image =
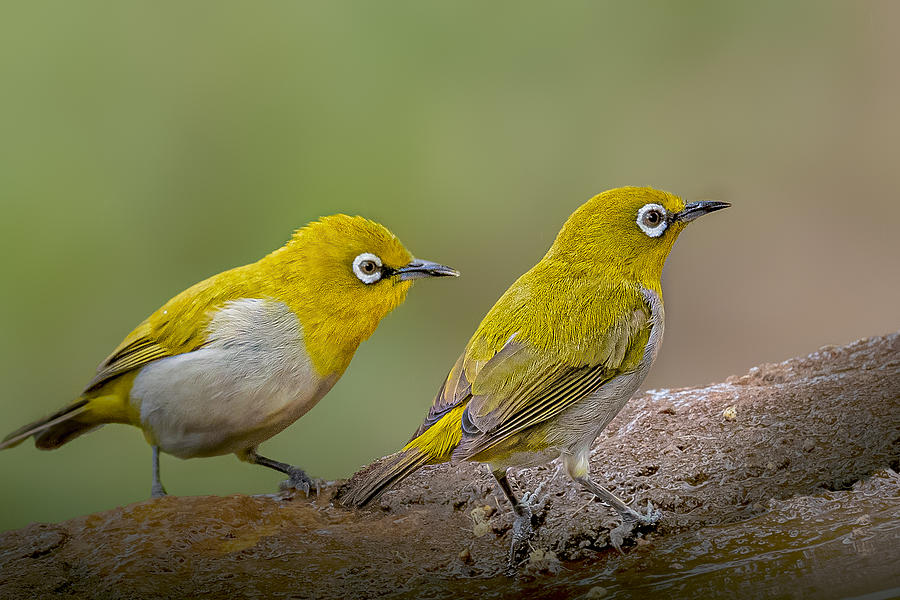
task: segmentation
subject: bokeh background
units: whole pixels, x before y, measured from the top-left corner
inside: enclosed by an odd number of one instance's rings
[[[653,185],[693,199],[728,199],[735,207],[700,221],[682,236],[666,269],[667,338],[645,388],[704,384],[773,361],[900,328],[900,115],[900,2],[721,2],[669,2],[153,2],[6,2],[0,10],[0,328],[0,424],[8,431],[75,398],[98,364],[129,330],[168,298],[198,280],[271,252],[307,221],[335,212],[360,213],[388,225],[416,255],[458,267],[462,278],[422,282],[359,351],[346,376],[311,414],[262,447],[267,455],[301,465],[316,477],[337,478],[403,444],[422,417],[444,375],[489,306],[516,277],[541,257],[569,213],[596,192],[622,185]],[[137,429],[109,426],[49,454],[27,445],[0,454],[0,530],[70,517],[144,499],[150,494],[150,452]],[[273,492],[280,476],[228,457],[188,461],[163,457],[163,481],[174,495]]]

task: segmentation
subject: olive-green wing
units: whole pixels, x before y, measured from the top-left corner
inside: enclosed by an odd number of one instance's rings
[[[114,352],[101,363],[95,376],[88,385],[85,391],[89,391],[98,387],[107,381],[119,375],[149,363],[160,358],[170,355],[170,352],[146,336],[129,336]]]
[[[516,337],[514,333],[501,349],[487,360],[477,360],[472,357],[471,349],[475,340],[470,341],[466,349],[459,357],[440,388],[426,417],[412,438],[417,437],[457,406],[468,401],[472,396],[472,385],[469,381],[478,379],[483,368],[487,368],[486,374],[497,375],[500,366],[510,366],[523,362],[522,357],[516,358],[521,352],[527,349],[526,345],[513,343]]]
[[[616,369],[607,367],[604,363],[577,366],[552,363],[525,351],[517,354],[516,359],[527,361],[520,363],[522,370],[529,373],[528,379],[521,382],[521,387],[512,395],[496,394],[489,391],[471,396],[461,417],[462,440],[454,455],[461,458],[472,456],[527,428],[553,418],[589,395],[618,373]],[[508,358],[503,368],[512,367]]]
[[[207,329],[211,316],[215,309],[242,295],[242,290],[237,286],[227,284],[227,276],[238,271],[239,267],[220,274],[198,283],[174,297],[131,332],[121,343],[99,366],[96,374],[86,387],[85,392],[94,390],[116,377],[160,359],[197,350],[207,343]]]
[[[594,360],[589,362],[575,360],[565,351],[550,352],[534,348],[526,341],[511,341],[482,367],[472,383],[466,408],[462,414],[462,441],[453,455],[460,458],[471,457],[523,430],[554,418],[591,394],[615,377],[635,369],[649,338],[648,313],[642,310],[636,310],[624,316],[592,341],[597,347]]]
[[[160,340],[146,321],[124,340],[116,350],[100,364],[94,377],[85,388],[84,393],[97,389],[105,383],[118,376],[143,366],[159,359],[195,350],[202,346],[205,341],[200,335],[192,335],[186,342],[176,346],[166,345],[164,341]]]
[[[419,436],[451,410],[462,402],[466,401],[471,395],[471,386],[466,376],[464,359],[467,353],[463,352],[455,363],[438,392],[428,413],[423,422],[413,435],[411,439]]]

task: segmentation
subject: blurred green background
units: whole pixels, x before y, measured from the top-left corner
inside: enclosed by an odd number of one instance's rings
[[[668,264],[664,282],[668,318],[666,341],[645,388],[705,384],[746,368],[900,328],[900,177],[900,69],[900,2],[296,2],[4,2],[0,15],[0,251],[4,283],[0,301],[0,422],[6,431],[58,408],[76,396],[102,358],[143,318],[184,287],[219,271],[254,260],[285,242],[294,228],[327,213],[359,213],[388,225],[416,255],[460,268],[461,279],[418,282],[407,300],[360,349],[346,376],[311,414],[263,446],[264,454],[300,465],[316,476],[335,479],[402,445],[421,420],[445,373],[490,305],[515,278],[541,257],[568,214],[596,192],[622,185],[653,185],[693,199],[725,199],[735,208],[702,221],[683,235]],[[0,529],[66,518],[148,498],[151,454],[137,429],[111,425],[49,454],[27,445],[0,454]],[[162,479],[174,495],[274,491],[280,475],[227,457],[184,461],[165,456]]]

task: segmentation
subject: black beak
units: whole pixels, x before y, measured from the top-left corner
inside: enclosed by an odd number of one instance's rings
[[[698,201],[686,205],[685,209],[677,213],[674,220],[686,223],[692,221],[705,214],[730,207],[730,203],[714,201]]]
[[[395,270],[392,274],[398,275],[400,280],[410,280],[428,277],[432,277],[459,276],[459,272],[451,267],[428,261],[415,259],[405,266]]]

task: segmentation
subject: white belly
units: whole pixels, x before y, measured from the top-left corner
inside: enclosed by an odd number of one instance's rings
[[[209,344],[193,352],[161,359],[143,368],[136,377],[131,392],[131,401],[139,408],[142,426],[149,438],[165,452],[183,458],[229,454],[252,448],[281,431],[307,412],[333,386],[334,378],[321,378],[315,371],[306,352],[299,321],[286,305],[271,300],[243,299],[230,302],[215,314],[209,327]]]

